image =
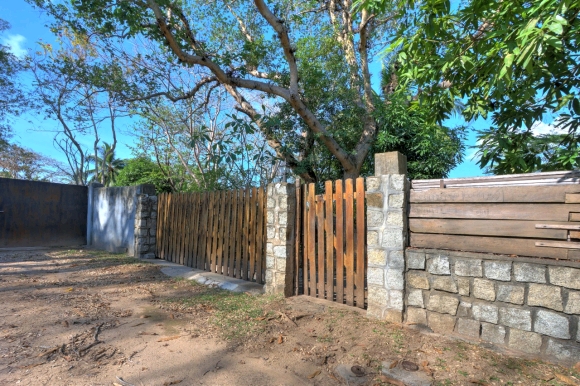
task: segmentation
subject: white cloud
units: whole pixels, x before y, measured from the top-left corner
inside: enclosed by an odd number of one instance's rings
[[[549,134],[567,134],[567,130],[566,129],[558,128],[554,126],[540,121],[537,121],[532,125],[531,130],[534,136],[537,136]]]
[[[23,45],[26,40],[24,36],[18,34],[14,35],[10,35],[1,38],[2,44],[9,47],[10,52],[19,58],[23,58],[26,55],[27,51]]]

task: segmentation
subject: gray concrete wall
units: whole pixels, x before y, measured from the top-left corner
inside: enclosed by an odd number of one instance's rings
[[[543,357],[551,360],[574,363],[580,358],[580,264],[561,261],[521,258],[499,255],[442,250],[406,249],[406,268],[405,321],[409,324],[427,326],[435,332],[448,335],[457,335],[468,339],[484,341],[495,345],[507,347],[535,357]]]
[[[100,187],[94,188],[93,192],[92,203],[89,203],[89,207],[92,212],[92,224],[90,231],[90,245],[95,248],[117,253],[126,253],[130,255],[134,255],[135,235],[135,215],[138,202],[137,193],[139,187],[135,186],[129,187],[114,187],[108,188]]]

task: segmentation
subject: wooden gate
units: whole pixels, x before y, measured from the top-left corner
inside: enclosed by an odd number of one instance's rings
[[[315,195],[315,184],[297,186],[296,195],[296,244],[295,293],[307,295],[362,308],[366,307],[366,254],[365,199],[364,178],[358,178],[355,182],[351,179],[325,182],[325,190],[323,194]]]
[[[163,259],[191,267],[263,284],[265,277],[265,190],[256,188],[250,188],[245,190],[241,190],[195,193],[161,194],[158,198],[157,247],[156,255]]]

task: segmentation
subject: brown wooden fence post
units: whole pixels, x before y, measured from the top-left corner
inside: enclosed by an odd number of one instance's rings
[[[292,296],[294,289],[294,271],[295,255],[294,251],[295,245],[294,239],[295,233],[295,207],[296,203],[295,188],[292,184],[280,183],[267,185],[267,208],[266,235],[267,239],[266,250],[266,280],[265,287],[266,293],[284,293],[285,296]]]
[[[406,205],[409,185],[406,175],[406,157],[398,152],[375,154],[375,177],[366,178],[367,224],[367,253],[368,259],[367,274],[368,296],[367,317],[401,323],[403,319],[404,301],[404,249],[406,245],[407,231]]]

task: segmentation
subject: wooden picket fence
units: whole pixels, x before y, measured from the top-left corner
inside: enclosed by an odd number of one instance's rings
[[[296,195],[296,229],[295,248],[296,254],[295,271],[296,294],[303,294],[365,309],[366,301],[366,247],[364,178],[359,178],[354,181],[350,179],[325,182],[325,193],[316,196],[314,184],[297,186]]]
[[[237,190],[197,193],[160,194],[158,198],[157,242],[157,256],[163,259],[191,267],[262,284],[265,279],[265,247],[266,243],[265,228],[265,189],[249,188],[244,190]]]

